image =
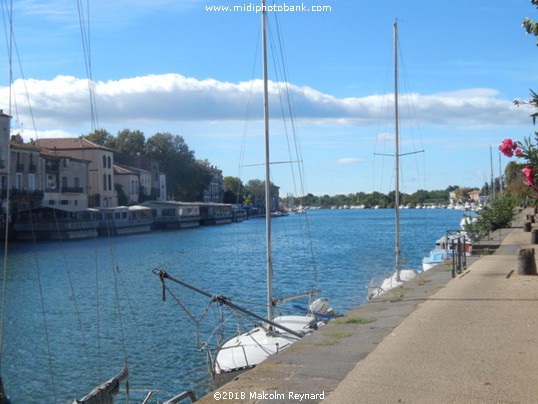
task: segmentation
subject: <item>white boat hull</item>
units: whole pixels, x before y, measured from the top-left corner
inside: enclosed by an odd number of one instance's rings
[[[397,272],[394,272],[391,276],[384,278],[380,284],[374,284],[372,280],[371,284],[367,287],[367,299],[370,300],[380,296],[390,290],[397,287],[410,280],[416,277],[417,273],[412,269],[401,269],[400,272],[399,281],[398,279]]]
[[[284,331],[275,329],[269,330],[267,325],[263,325],[255,328],[247,332],[234,337],[230,339],[221,346],[217,352],[215,359],[212,365],[213,374],[215,383],[219,386],[229,381],[241,373],[254,367],[262,362],[269,357],[285,349],[301,338]],[[324,323],[309,315],[305,316],[291,315],[293,316],[283,316],[274,318],[274,322],[280,324],[293,331],[307,335],[313,331]]]

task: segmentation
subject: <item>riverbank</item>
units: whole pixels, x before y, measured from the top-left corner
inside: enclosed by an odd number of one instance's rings
[[[402,286],[349,312],[346,317],[331,323],[218,390],[200,399],[202,403],[221,401],[251,403],[266,402],[277,403],[304,402],[434,402],[535,402],[538,391],[533,375],[538,372],[538,319],[538,277],[517,275],[511,272],[517,268],[517,249],[530,246],[530,233],[523,231],[523,224],[529,211],[522,211],[509,229],[502,229],[481,244],[491,243],[492,249],[499,246],[493,255],[468,258],[466,269],[453,280],[451,267],[441,264]]]

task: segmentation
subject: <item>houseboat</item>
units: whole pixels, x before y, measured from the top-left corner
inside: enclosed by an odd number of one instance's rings
[[[245,208],[243,206],[239,205],[232,205],[232,221],[235,222],[241,222],[247,219],[247,212]]]
[[[145,206],[136,205],[132,206],[124,206],[109,208],[100,208],[99,215],[98,234],[102,236],[113,236],[144,233],[150,232],[153,221],[151,208]]]
[[[232,205],[228,204],[214,203],[208,202],[206,203],[199,203],[201,220],[200,222],[202,225],[206,225],[225,224],[232,223],[233,216],[232,213]]]
[[[96,237],[98,221],[97,219],[98,211],[95,209],[87,209],[69,205],[41,207],[18,212],[14,216],[13,226],[16,240],[69,240]]]
[[[143,203],[140,205],[150,208],[153,221],[153,228],[160,229],[179,229],[196,227],[200,226],[200,208],[198,203],[181,202],[171,201],[148,201]]]

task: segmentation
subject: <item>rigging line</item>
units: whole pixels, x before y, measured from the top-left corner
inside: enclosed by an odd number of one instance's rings
[[[295,155],[292,155],[287,127],[286,123],[284,124],[288,150],[288,154],[291,161],[296,157],[300,188],[299,192],[304,205],[306,192],[306,177],[304,172],[303,159],[295,123],[293,107],[293,97],[290,89],[287,71],[285,54],[279,22],[276,12],[274,17],[278,42],[280,53],[279,51],[280,58],[273,56],[274,61],[280,60],[284,86],[285,88],[286,105],[287,105],[293,140]],[[305,211],[304,227],[306,227],[306,232],[300,231],[303,249],[307,251],[309,245],[309,253],[312,258],[312,262],[314,281],[317,284],[317,267],[314,252],[310,224]],[[295,164],[291,164],[292,176],[295,194],[298,194],[294,165]],[[284,103],[282,100],[282,92],[279,91],[280,102],[283,121],[286,122],[284,107]],[[306,255],[303,255],[305,265],[307,263]],[[303,228],[303,221],[299,220],[301,228]],[[278,79],[277,84],[280,88],[281,81]],[[275,66],[275,71],[278,71],[276,62],[274,62]],[[272,47],[273,55],[277,54]],[[304,237],[305,233],[307,236],[307,242]]]
[[[389,124],[387,120],[388,117],[384,116],[389,109],[388,107],[390,100],[390,94],[387,94],[390,80],[392,77],[392,71],[390,67],[393,63],[392,62],[393,52],[391,51],[393,46],[391,37],[391,44],[388,48],[385,64],[386,67],[385,72],[385,77],[382,94],[386,94],[381,97],[381,104],[378,110],[377,122],[377,126],[375,138],[374,150],[376,150],[381,142],[383,152],[387,149],[387,143],[382,135],[382,125],[384,133],[387,133]],[[374,163],[372,166],[372,170],[373,188],[376,188],[375,185],[379,180],[380,182],[378,186],[380,190],[384,189],[383,180],[387,177],[385,174],[385,163],[383,158],[381,161],[381,170],[377,171],[378,160],[374,158]],[[391,173],[395,172],[391,169]]]
[[[21,77],[21,81],[24,89],[24,93],[26,98],[27,104],[26,106],[28,109],[35,138],[38,139],[37,128],[35,121],[35,117],[33,113],[33,109],[30,101],[30,97],[28,89],[27,82],[22,65],[22,63],[18,48],[17,43],[13,29],[11,29],[12,45],[10,45],[10,53],[14,50],[17,57],[18,64]],[[11,109],[13,103],[15,110],[15,114],[18,118],[18,106],[16,94],[11,87],[9,98],[9,116],[13,115]],[[11,66],[10,67],[10,86],[14,85],[13,84],[13,74]],[[10,65],[12,64],[12,56],[10,56]]]
[[[83,328],[82,320],[79,308],[78,300],[76,296],[75,290],[72,279],[70,267],[68,263],[67,256],[64,246],[64,241],[60,236],[59,241],[60,245],[60,249],[63,258],[65,271],[67,276],[68,283],[71,295],[73,302],[78,325],[86,358],[86,361],[91,369],[90,355],[87,342],[85,338],[85,334]],[[55,211],[53,208],[53,215],[55,222],[58,233],[59,231],[59,222]]]
[[[4,344],[3,344],[6,301],[7,277],[8,255],[9,218],[9,205],[10,201],[9,188],[10,190],[9,184],[10,180],[9,176],[10,158],[10,143],[8,138],[7,163],[8,173],[6,181],[6,209],[4,221],[4,254],[2,280],[2,294],[0,320],[0,369],[1,367],[2,357]],[[10,117],[11,115],[12,76],[12,4],[11,2],[8,11],[7,9],[8,15],[9,25],[4,24],[4,27],[9,26],[9,36],[6,32],[6,42],[8,45],[8,58],[10,91],[9,92],[9,104],[8,113]],[[4,7],[2,7],[3,15],[5,21],[5,16]],[[9,119],[9,125],[11,125],[11,118]]]
[[[86,9],[82,4],[81,0],[77,0],[77,6],[82,45],[87,78],[90,101],[90,111],[92,128],[92,132],[96,131],[98,127],[98,119],[93,79],[92,75],[91,52],[90,23],[90,4],[89,0],[86,1]],[[117,261],[113,243],[110,239],[110,227],[109,229],[109,242],[112,260],[112,269],[114,278],[115,296],[116,305],[120,326],[121,338],[123,349],[124,360],[127,365],[127,351],[125,341],[124,323],[120,307],[118,285],[118,275],[115,269],[119,268]],[[96,307],[97,311],[97,342],[99,370],[98,369],[99,379],[101,374],[101,345],[99,336],[100,332],[99,279],[97,260],[96,255],[96,283],[97,303]],[[99,164],[103,164],[100,160]]]
[[[256,44],[255,55],[252,66],[251,72],[251,76],[250,85],[247,102],[247,106],[245,111],[245,115],[240,149],[239,161],[238,174],[238,178],[242,178],[242,168],[244,167],[244,163],[246,143],[249,125],[248,117],[251,112],[251,107],[253,99],[254,85],[254,77],[257,64],[257,55],[260,45],[260,39],[261,27],[259,27],[258,32]],[[238,193],[243,190],[237,189]],[[238,188],[241,186],[238,182]]]
[[[425,150],[421,134],[417,111],[414,103],[412,103],[413,93],[411,92],[411,88],[404,57],[403,48],[400,43],[400,38],[398,37],[399,58],[400,64],[400,70],[402,74],[404,87],[406,89],[405,106],[409,116],[409,129],[411,133],[411,139],[413,150],[420,149]],[[422,172],[422,184],[425,184],[425,159],[423,154],[423,171],[419,170],[418,156],[415,157],[415,162],[417,173]],[[419,146],[416,145],[415,132],[418,136]]]
[[[113,270],[114,275],[114,279],[115,297],[118,317],[120,325],[121,339],[122,346],[123,350],[124,361],[127,366],[128,363],[128,357],[126,343],[126,339],[125,335],[124,326],[123,316],[120,303],[118,287],[118,279],[119,267],[115,270]]]
[[[101,380],[101,349],[100,338],[101,332],[100,311],[101,313],[100,304],[100,293],[99,280],[98,249],[99,248],[95,248],[94,252],[95,274],[95,288],[96,298],[95,302],[96,304],[95,308],[96,312],[96,331],[97,339],[96,337],[97,361],[97,374],[98,380]],[[97,247],[97,238],[95,238],[96,247]]]
[[[40,302],[42,319],[43,321],[45,337],[45,343],[47,351],[47,360],[49,368],[49,374],[54,398],[56,403],[57,400],[56,389],[52,360],[52,353],[51,349],[49,336],[48,325],[46,318],[46,310],[44,302],[43,286],[41,282],[41,272],[38,258],[37,249],[36,237],[34,228],[33,223],[33,215],[30,213],[29,218],[31,226],[33,252],[33,256],[35,261],[35,267],[37,279],[38,293],[40,297],[39,302]]]
[[[123,288],[124,292],[126,292],[125,286],[122,280],[121,274],[119,267],[114,241],[113,241],[111,225],[113,218],[114,212],[110,212],[110,218],[107,211],[101,212],[104,216],[107,227],[107,233],[108,242],[111,258],[112,270],[114,281],[115,298],[116,304],[116,309],[120,325],[121,339],[123,350],[124,362],[128,365],[128,356],[125,337],[123,316],[120,303],[118,284],[119,282]],[[126,293],[127,298],[130,305],[129,295]],[[131,306],[132,313],[135,313]],[[99,161],[100,166],[103,161]]]
[[[77,0],[77,6],[79,18],[79,23],[81,34],[81,38],[84,57],[90,101],[90,111],[92,128],[92,132],[96,131],[99,128],[98,121],[96,103],[93,79],[92,75],[91,56],[90,26],[89,0],[87,0],[86,5],[87,14],[86,17],[86,23],[84,16],[84,8],[81,3],[81,0]]]
[[[7,285],[8,250],[9,230],[9,207],[10,201],[9,190],[10,179],[9,181],[10,153],[10,132],[11,122],[12,90],[13,75],[12,72],[12,52],[13,22],[12,13],[13,7],[12,2],[10,2],[8,13],[9,17],[9,36],[6,40],[8,51],[9,80],[8,119],[8,124],[7,133],[8,137],[7,144],[7,156],[6,161],[8,169],[6,177],[6,206],[5,217],[3,221],[4,225],[4,258],[2,276],[2,292],[0,320],[0,391],[1,395],[0,399],[2,403],[9,402],[3,385],[1,369],[2,364],[4,340],[4,326],[6,311],[6,305],[7,299],[6,295]],[[3,14],[5,21],[5,14]]]

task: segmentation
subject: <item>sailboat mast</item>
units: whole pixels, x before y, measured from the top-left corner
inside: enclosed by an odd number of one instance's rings
[[[395,122],[395,247],[396,269],[396,280],[400,282],[400,231],[399,208],[400,204],[399,191],[399,117],[398,90],[398,76],[397,37],[397,21],[395,21],[393,26],[394,54],[394,88]]]
[[[262,46],[263,68],[264,103],[264,127],[265,149],[265,185],[266,243],[267,287],[267,319],[273,321],[272,286],[272,267],[271,244],[271,203],[270,180],[270,166],[269,143],[269,119],[268,96],[267,60],[266,35],[266,13],[265,0],[262,0]]]

